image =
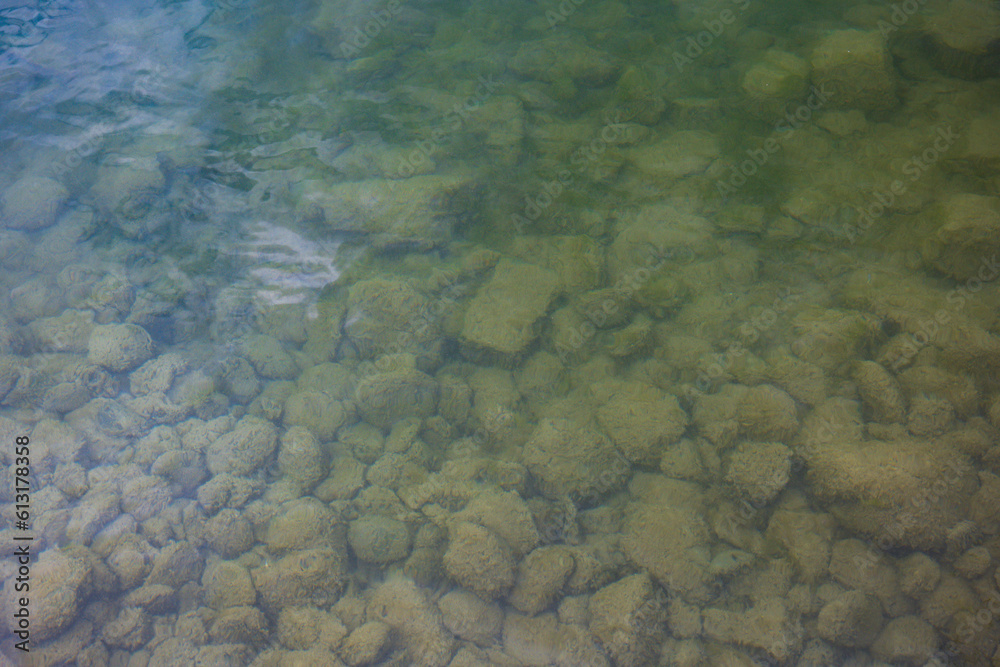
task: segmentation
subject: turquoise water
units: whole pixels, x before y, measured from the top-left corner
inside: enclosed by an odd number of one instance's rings
[[[494,665],[1000,665],[1000,382],[1000,112],[1000,10],[990,1],[760,4],[752,0],[501,2],[143,2],[41,2],[0,7],[0,461],[0,568],[4,658],[17,664]]]

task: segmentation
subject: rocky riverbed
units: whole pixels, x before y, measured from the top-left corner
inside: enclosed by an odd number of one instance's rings
[[[49,10],[5,15],[4,154],[0,175],[0,568],[4,663],[43,665],[674,665],[1000,665],[1000,288],[1000,157],[995,6],[985,2],[758,6],[750,2],[369,4],[337,0],[276,12],[253,3],[138,5],[118,17]],[[18,544],[31,535],[30,655],[18,650]],[[83,65],[74,65],[64,21],[95,31]],[[20,477],[31,488],[28,526],[18,515]],[[183,53],[176,70],[156,65],[156,54]],[[29,475],[14,447],[30,441]]]

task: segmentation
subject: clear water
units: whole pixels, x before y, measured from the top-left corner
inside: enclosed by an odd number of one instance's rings
[[[753,665],[1000,665],[1000,510],[1000,295],[996,283],[1000,233],[999,11],[993,3],[619,2],[158,2],[15,2],[0,6],[0,393],[3,654],[18,664]]]

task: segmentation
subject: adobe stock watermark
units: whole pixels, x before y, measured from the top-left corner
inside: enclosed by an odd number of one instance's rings
[[[562,0],[555,8],[547,10],[545,14],[550,29],[554,28],[561,24],[566,22],[568,18],[576,12],[587,0]]]
[[[431,158],[448,140],[452,134],[462,129],[475,113],[481,110],[488,100],[501,88],[502,84],[489,76],[479,75],[478,84],[473,94],[461,102],[456,102],[453,107],[431,131],[429,139],[417,141],[414,149],[400,159],[394,174],[390,175],[390,187],[393,180],[408,178],[418,173],[429,164]]]
[[[648,267],[639,266],[620,276],[611,289],[613,294],[591,308],[584,314],[584,321],[577,327],[571,328],[566,344],[556,343],[556,352],[561,362],[567,364],[572,354],[578,351],[598,334],[598,329],[604,326],[608,320],[627,306],[644,286],[651,281],[668,262],[675,264],[689,263],[695,259],[694,251],[685,246],[675,248],[669,248],[663,252],[653,253],[648,256]]]
[[[735,166],[731,165],[729,178],[719,179],[716,183],[716,190],[723,198],[732,196],[752,178],[783,148],[783,142],[794,136],[795,132],[813,119],[814,113],[822,109],[833,95],[832,91],[826,89],[821,83],[820,86],[813,86],[804,103],[791,111],[787,111],[784,117],[775,124],[774,129],[780,139],[773,136],[765,140],[762,146],[745,151],[749,159],[744,160]]]
[[[609,147],[626,141],[630,135],[630,127],[623,122],[624,115],[621,109],[616,109],[606,114],[606,122],[594,139],[577,147],[570,156],[570,165],[573,169],[561,169],[554,174],[553,178],[543,181],[537,193],[525,195],[524,199],[525,203],[520,213],[512,213],[511,222],[518,233],[523,233],[526,227],[538,221],[544,213],[557,199],[575,185],[577,176],[583,176],[594,165],[593,179],[600,181],[611,175],[595,164],[606,152]]]
[[[904,0],[903,2],[890,5],[892,9],[889,20],[879,19],[876,26],[883,37],[886,38],[892,33],[901,29],[927,2],[927,0]]]
[[[941,505],[947,493],[969,473],[969,469],[961,465],[956,461],[950,460],[945,463],[951,474],[941,476],[928,486],[922,488],[920,492],[909,498],[908,502],[902,504],[902,512],[882,527],[881,532],[872,545],[877,551],[854,557],[854,565],[860,569],[867,569],[875,566],[878,555],[888,552],[896,547],[909,532],[918,527],[923,519],[919,514],[925,507]]]
[[[799,301],[801,295],[794,293],[790,288],[784,287],[769,307],[765,308],[757,315],[741,324],[738,330],[741,336],[751,345],[757,342],[762,334],[774,327],[781,315],[787,312],[790,307]],[[748,352],[747,346],[736,340],[723,352],[713,355],[710,363],[699,368],[694,385],[695,390],[705,393],[709,390],[714,382],[724,377],[736,360]]]
[[[948,293],[946,297],[947,307],[940,308],[927,318],[919,321],[917,331],[906,336],[899,354],[891,364],[891,369],[897,373],[923,349],[932,343],[935,338],[942,333],[944,327],[965,308],[971,297],[980,291],[987,284],[996,280],[1000,273],[1000,258],[995,254],[990,257],[981,257],[976,273]]]
[[[350,32],[351,34],[340,43],[340,50],[342,57],[350,59],[358,57],[363,49],[370,45],[383,31],[402,10],[403,4],[401,0],[388,0],[382,9],[372,9],[369,13],[371,18],[362,25],[355,25]]]
[[[685,46],[683,53],[675,50],[673,54],[673,61],[678,71],[683,72],[684,67],[688,66],[705,53],[725,31],[727,27],[735,23],[738,15],[746,11],[751,4],[750,0],[731,0],[736,7],[735,11],[728,8],[721,11],[715,19],[702,21],[705,29],[685,38]]]
[[[911,156],[901,167],[901,171],[906,180],[899,178],[892,181],[886,191],[876,190],[873,201],[856,209],[858,220],[853,224],[845,224],[842,231],[844,237],[853,244],[879,220],[885,216],[895,204],[898,198],[906,194],[908,190],[908,182],[912,184],[921,179],[944,155],[961,136],[949,126],[935,129],[936,136],[931,145],[919,154]]]

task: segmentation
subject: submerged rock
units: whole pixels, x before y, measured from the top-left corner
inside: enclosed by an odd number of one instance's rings
[[[569,82],[591,85],[602,85],[610,82],[618,70],[618,66],[608,54],[590,47],[580,38],[558,36],[522,43],[509,65],[512,70],[523,77],[564,85]]]
[[[620,579],[596,592],[589,600],[589,628],[612,657],[616,665],[640,666],[655,662],[658,648],[665,638],[666,611],[663,606],[663,601],[655,584],[645,572]]]
[[[398,636],[397,647],[406,651],[405,663],[416,667],[444,667],[450,663],[456,641],[444,626],[441,613],[425,593],[411,581],[401,576],[396,576],[378,586],[374,591],[367,606],[368,618],[378,619],[390,626]]]
[[[298,488],[305,492],[310,490],[321,480],[325,477],[329,469],[329,463],[325,452],[318,441],[308,429],[301,427],[292,427],[285,432],[281,439],[278,461],[280,469],[285,478],[294,482]]]
[[[629,463],[624,459],[607,437],[590,425],[578,425],[566,419],[543,419],[530,437],[524,448],[524,463],[537,481],[543,494],[553,499],[559,499],[566,496],[583,501],[591,501],[620,487],[628,477],[631,471]]]
[[[932,626],[914,614],[889,620],[871,647],[872,654],[878,659],[891,663],[920,665],[929,663],[942,641]]]
[[[457,589],[446,594],[437,603],[443,615],[445,624],[455,636],[483,647],[489,646],[500,634],[503,624],[504,615],[498,603],[485,601],[477,595],[467,590]]]
[[[519,563],[515,585],[509,596],[510,605],[522,612],[532,615],[537,614],[552,606],[559,597],[563,587],[574,569],[574,560],[569,550],[560,544],[536,548]]]
[[[772,501],[788,483],[791,469],[791,449],[779,443],[741,442],[730,455],[725,474],[726,482],[733,486],[737,493],[758,508]]]
[[[515,357],[523,353],[538,334],[537,323],[547,312],[559,285],[557,276],[549,270],[503,258],[496,267],[490,280],[476,295],[466,312],[462,332],[463,342],[473,350],[481,350],[507,357]]]
[[[219,437],[210,444],[206,452],[208,467],[213,474],[228,473],[239,476],[248,476],[259,468],[274,452],[277,442],[277,429],[269,422],[254,416],[246,416],[238,422],[235,429]]]
[[[153,353],[153,342],[146,330],[134,324],[112,324],[94,327],[89,338],[88,357],[92,362],[116,372],[131,370],[149,359]]]
[[[284,405],[283,414],[283,424],[290,429],[304,427],[318,440],[323,442],[332,440],[337,430],[347,423],[350,417],[349,405],[335,399],[325,392],[317,391],[299,391],[289,396]],[[302,471],[307,475],[313,474]]]
[[[57,316],[38,319],[31,322],[28,327],[39,347],[44,351],[81,353],[87,352],[90,337],[95,327],[93,311],[67,309]]]
[[[629,506],[623,528],[622,549],[629,561],[644,569],[671,592],[692,603],[706,602],[711,596],[714,579],[710,565],[709,530],[704,518],[705,507],[697,486],[658,475],[640,474],[631,481],[630,488],[641,500]]]
[[[820,41],[812,53],[811,62],[813,69],[812,78],[818,89],[821,103],[829,104],[831,108],[842,108],[878,111],[889,109],[896,105],[897,77],[886,41],[880,33],[855,30],[841,30],[833,32]]]
[[[743,75],[741,85],[749,111],[763,120],[772,122],[784,116],[789,105],[802,100],[808,90],[809,64],[794,54],[772,48],[765,51],[761,59],[754,63]]]
[[[804,630],[796,615],[786,601],[776,598],[765,598],[744,612],[731,611],[720,609],[708,609],[703,612],[703,625],[705,635],[711,639],[755,648],[763,651],[779,662],[785,662],[798,653],[802,646]]]
[[[262,377],[270,379],[292,379],[298,375],[299,369],[291,355],[285,350],[280,341],[272,336],[253,334],[244,337],[240,342],[240,347],[245,357]]]
[[[375,664],[379,657],[389,644],[391,629],[390,625],[377,621],[370,621],[353,630],[344,640],[340,649],[340,653],[350,667],[357,667],[363,665]]]
[[[379,371],[365,378],[358,383],[355,397],[359,413],[366,422],[383,430],[388,430],[407,417],[425,418],[433,414],[438,398],[438,384],[433,378],[415,368],[415,359],[410,355],[394,355],[381,360]]]
[[[1000,12],[994,3],[984,0],[956,0],[935,7],[936,11],[927,16],[923,31],[928,35],[933,46],[936,63],[940,69],[954,76],[966,79],[994,78],[1000,70],[1000,46],[996,37],[1000,32]]]
[[[671,183],[679,179],[702,173],[721,155],[721,148],[718,140],[713,134],[699,130],[682,130],[671,134],[655,143],[630,149],[628,155],[630,161],[638,172],[651,181],[661,185]]]
[[[898,381],[883,366],[872,361],[862,361],[855,365],[851,372],[858,387],[858,392],[865,405],[867,416],[874,421],[886,423],[902,423],[906,415],[906,409],[905,400]]]
[[[274,516],[269,520],[263,540],[270,552],[276,554],[283,554],[307,548],[329,548],[342,553],[345,549],[345,526],[339,523],[333,509],[313,497],[304,497],[283,504],[275,510]]]
[[[299,216],[306,221],[318,221],[332,232],[367,236],[375,248],[413,247],[427,249],[439,246],[452,237],[456,222],[471,209],[477,190],[475,182],[468,174],[433,174],[401,179],[376,179],[332,184],[320,181],[310,181],[303,184],[299,199]]]
[[[922,249],[924,258],[932,267],[958,280],[995,280],[1000,269],[998,258],[1000,251],[1000,198],[961,193],[952,195],[942,200],[938,212],[939,226],[934,235],[925,239]]]
[[[121,158],[121,162],[108,160],[98,168],[97,179],[90,192],[95,204],[127,238],[141,239],[166,222],[166,218],[150,215],[155,204],[162,195],[167,181],[153,158]]]
[[[4,191],[0,203],[0,225],[9,229],[34,230],[50,226],[55,222],[58,213],[69,195],[68,190],[60,183],[49,178],[34,176],[24,176]]]
[[[609,382],[598,384],[592,391],[605,401],[597,410],[597,421],[623,455],[632,463],[649,465],[658,460],[665,448],[675,443],[685,431],[689,419],[675,397],[651,385],[636,382],[620,383]]]
[[[253,583],[259,594],[261,605],[271,613],[276,613],[288,607],[307,606],[327,607],[338,600],[346,582],[346,554],[342,551],[323,548],[294,551],[274,562],[255,567],[251,572]]]
[[[93,590],[93,567],[86,558],[52,550],[44,551],[31,569],[31,641],[43,642],[56,636],[78,619],[78,612]],[[0,602],[9,630],[13,632],[19,629],[15,613],[19,607],[18,599],[24,594],[15,591],[13,578],[9,578],[5,583]]]
[[[378,516],[364,516],[350,523],[347,534],[349,543],[357,558],[364,562],[383,565],[402,559],[409,554],[410,538],[406,524],[396,519]]]
[[[847,591],[825,605],[819,612],[817,630],[820,636],[835,644],[850,647],[866,647],[871,645],[880,632],[884,621],[881,608],[877,599],[859,591]]]
[[[358,356],[364,359],[371,359],[386,354],[409,352],[416,353],[428,346],[437,335],[437,323],[429,311],[430,301],[405,281],[376,278],[356,282],[348,289],[348,308],[344,319],[343,330]]]
[[[805,459],[813,492],[827,503],[826,508],[846,526],[876,541],[880,548],[944,549],[949,529],[968,516],[970,498],[979,485],[969,460],[953,446],[941,440],[901,437],[890,442],[862,437],[859,404],[843,399],[828,399],[805,420],[795,446],[796,452]]]
[[[460,522],[451,529],[450,542],[443,561],[448,575],[461,585],[489,598],[503,597],[515,582],[515,565],[509,548],[504,541],[482,526],[467,522]]]

